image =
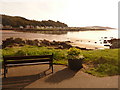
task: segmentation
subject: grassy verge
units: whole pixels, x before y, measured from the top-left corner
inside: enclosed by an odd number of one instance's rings
[[[107,50],[102,50],[88,51],[84,51],[83,54],[85,57],[84,63],[85,63],[88,68],[84,71],[86,72],[96,76],[103,76],[118,75],[120,71],[119,72],[118,63],[118,50],[120,49],[105,49]]]
[[[120,71],[119,72],[118,65],[118,50],[120,49],[107,49],[105,50],[100,50],[86,51],[82,51],[82,55],[83,54],[85,58],[83,63],[86,67],[84,71],[85,72],[86,72],[93,75],[98,76],[103,76],[118,75]],[[54,56],[54,63],[59,64],[63,64],[67,65],[68,64],[67,59],[67,49],[56,49],[45,47],[29,46],[28,45],[23,47],[6,48],[1,50],[0,53],[2,50],[2,55],[5,56],[12,56],[29,55],[41,55],[52,54],[53,52]]]

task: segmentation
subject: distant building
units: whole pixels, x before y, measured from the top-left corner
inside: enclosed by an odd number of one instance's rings
[[[32,25],[26,25],[26,29],[33,29],[36,28]]]
[[[50,27],[46,26],[45,28],[48,29]]]
[[[9,25],[6,25],[2,28],[6,28],[11,29],[13,27]]]
[[[2,26],[4,25],[0,24],[0,29],[4,27]]]
[[[41,27],[39,28],[44,29],[46,27]]]
[[[30,28],[32,29],[36,28],[32,25],[30,25]]]
[[[30,29],[30,25],[26,25],[25,29],[26,27],[26,29]]]
[[[19,28],[23,29],[24,27],[23,26],[19,26]]]
[[[53,28],[51,25],[49,28]]]
[[[40,29],[41,27],[40,26],[36,26],[36,29]]]

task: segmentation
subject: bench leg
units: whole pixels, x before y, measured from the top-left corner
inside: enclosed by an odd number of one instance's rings
[[[44,75],[46,76],[46,71],[44,71]]]
[[[6,74],[7,70],[5,66],[4,68],[4,78],[6,78]]]
[[[53,72],[53,65],[51,65],[50,64],[49,69],[52,69],[52,74]]]
[[[52,69],[52,74],[53,72],[53,64],[50,64],[49,69]]]
[[[52,68],[52,74],[53,72],[53,65],[51,66]]]
[[[8,73],[8,68],[6,68],[6,73]]]

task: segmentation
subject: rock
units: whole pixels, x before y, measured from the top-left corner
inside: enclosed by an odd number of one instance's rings
[[[47,40],[43,39],[45,40],[36,40],[38,39],[32,40],[24,40],[20,38],[14,38],[16,39],[12,38],[8,38],[8,39],[2,41],[2,48],[8,47],[19,46],[30,45],[42,47],[40,46],[48,46],[57,47],[59,49],[68,49],[72,47],[72,45],[68,44],[71,42],[69,41],[62,42],[58,41],[55,41],[51,42]]]
[[[82,48],[77,46],[74,48],[77,48],[83,50],[88,50],[86,48]]]
[[[41,43],[45,45],[50,46],[51,44],[51,42],[47,40],[44,39]]]
[[[58,42],[54,41],[50,43],[52,44],[50,45],[58,45]]]
[[[73,46],[64,42],[61,42],[60,45],[63,46],[64,49],[68,49],[72,47]]]
[[[104,40],[103,43],[107,43],[107,40]]]
[[[70,41],[64,41],[67,43],[73,43]]]
[[[35,39],[33,42],[33,45],[36,46],[40,46],[40,44],[39,40]]]
[[[110,47],[111,49],[120,48],[120,39],[112,39],[107,41],[112,44],[111,45]]]
[[[8,46],[13,44],[14,43],[14,39],[12,38],[7,38],[7,39],[2,41],[2,48],[4,48]]]
[[[58,49],[64,49],[64,47],[60,45],[58,45]]]
[[[32,40],[26,40],[26,44],[29,45],[33,45],[33,44]]]
[[[25,41],[20,38],[15,38],[14,41],[14,43],[21,44],[25,44]]]
[[[25,44],[29,45],[38,46],[38,44],[36,40],[26,40]]]
[[[14,40],[13,37],[9,37],[11,38],[7,38],[6,41],[10,41]]]

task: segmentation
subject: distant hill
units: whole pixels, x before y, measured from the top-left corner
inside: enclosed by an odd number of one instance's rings
[[[58,21],[56,22],[52,20],[42,21],[30,20],[23,17],[17,16],[11,16],[5,15],[1,15],[2,17],[2,22],[3,26],[9,25],[13,27],[20,27],[21,26],[26,27],[26,25],[39,26],[41,26],[48,27],[46,26],[51,27],[49,26],[54,27],[68,27],[67,24],[63,23]]]
[[[97,26],[88,26],[84,28],[95,29],[116,29],[114,28],[109,27]]]

